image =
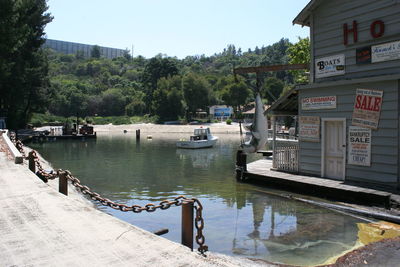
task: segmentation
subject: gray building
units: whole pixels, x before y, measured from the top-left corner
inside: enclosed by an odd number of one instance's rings
[[[292,22],[310,28],[311,57],[310,70],[310,84],[300,86],[273,105],[271,113],[276,114],[287,112],[297,116],[299,124],[299,136],[297,160],[299,173],[348,181],[371,183],[400,188],[400,133],[399,129],[400,109],[400,0],[337,0],[333,1],[321,0],[311,0]],[[298,106],[295,110],[278,110],[293,99],[297,99]]]
[[[91,45],[79,43],[63,41],[48,39],[47,38],[44,47],[50,48],[60,53],[69,54],[75,54],[79,51],[82,51],[84,57],[87,58],[91,56],[91,52],[94,46],[95,45]],[[112,48],[99,46],[101,55],[103,57],[110,59],[118,57],[122,57],[127,50],[122,49]]]

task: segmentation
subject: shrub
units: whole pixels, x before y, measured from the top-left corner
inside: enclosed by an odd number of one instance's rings
[[[231,125],[232,121],[231,119],[227,119],[226,122],[226,124]]]

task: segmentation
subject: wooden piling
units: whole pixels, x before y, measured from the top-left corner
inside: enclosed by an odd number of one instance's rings
[[[65,171],[61,171],[59,175],[59,192],[65,195],[68,195],[68,184],[67,173]]]
[[[28,162],[29,166],[29,169],[34,173],[36,173],[36,168],[35,159],[33,155],[34,153],[34,151],[30,151],[28,155],[28,159],[29,163]]]
[[[193,251],[193,242],[194,216],[194,206],[193,202],[183,202],[182,205],[182,221],[181,240],[181,244],[188,247]]]
[[[140,129],[137,129],[136,132],[136,140],[140,140]]]

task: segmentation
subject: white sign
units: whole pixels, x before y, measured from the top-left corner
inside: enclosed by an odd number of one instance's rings
[[[315,60],[315,77],[317,78],[321,78],[339,75],[344,75],[345,73],[345,55],[343,54],[338,54],[340,55],[335,55],[333,56],[320,58]]]
[[[348,143],[349,147],[348,152],[348,164],[363,166],[371,166],[371,129],[364,128],[353,126],[349,126]]]
[[[385,61],[396,60],[400,59],[400,41],[395,41],[397,42],[393,42],[372,46],[371,49],[371,55],[372,53],[371,62],[373,63]]]
[[[327,109],[335,109],[336,107],[336,96],[320,96],[322,97],[317,97],[303,98],[301,101],[302,106],[302,110],[308,110]]]
[[[353,125],[375,129],[379,128],[378,127],[380,115],[383,99],[383,91],[379,90],[363,89],[357,89],[352,118],[352,125]]]
[[[299,116],[299,136],[300,140],[304,141],[319,142],[320,140],[320,117],[316,116]]]

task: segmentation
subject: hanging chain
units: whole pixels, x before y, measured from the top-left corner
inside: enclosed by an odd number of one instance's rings
[[[195,211],[195,221],[194,221],[197,232],[195,239],[199,246],[198,250],[202,255],[209,250],[205,243],[205,238],[203,234],[204,225],[204,221],[202,214],[203,207],[199,200],[195,198],[187,198],[183,195],[176,197],[172,200],[164,200],[157,204],[150,203],[143,206],[135,205],[130,206],[112,201],[91,190],[88,186],[82,185],[80,180],[72,175],[70,171],[66,170],[65,173],[68,180],[84,195],[88,195],[93,201],[97,201],[102,205],[111,207],[112,209],[119,210],[123,212],[128,212],[141,213],[142,211],[153,212],[158,209],[165,210],[173,206],[181,206],[185,202],[193,202]],[[32,149],[31,154],[34,159],[37,170],[38,168],[37,174],[47,179],[55,179],[61,174],[62,170],[58,170],[55,172],[47,173],[41,164],[36,151]],[[12,141],[23,156],[26,159],[25,153],[22,142],[18,140],[15,140],[15,135],[10,135],[13,136]]]

